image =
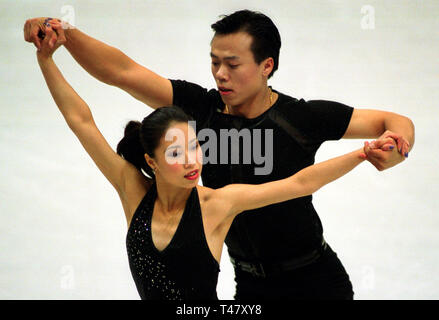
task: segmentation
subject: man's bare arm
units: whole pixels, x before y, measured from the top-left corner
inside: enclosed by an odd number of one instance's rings
[[[137,99],[154,108],[172,104],[173,95],[171,82],[167,79],[140,65],[134,61],[117,48],[108,45],[87,35],[76,28],[58,28],[56,33],[53,34],[50,44],[53,45],[62,39],[64,45],[76,61],[88,72],[97,79],[107,84],[119,87],[130,94]],[[46,18],[27,19],[24,29],[25,40],[29,42],[33,42],[38,48],[41,41],[38,36],[38,32],[42,29],[43,22]],[[54,25],[61,23],[57,20],[53,19],[47,22]]]
[[[368,159],[379,171],[384,170],[392,167],[401,162],[407,157],[409,152],[413,147],[415,140],[415,130],[413,122],[409,118],[395,113],[377,110],[355,109],[346,132],[342,138],[359,139],[378,138],[378,141],[390,137],[395,140],[394,150],[386,150],[374,149],[367,153]]]

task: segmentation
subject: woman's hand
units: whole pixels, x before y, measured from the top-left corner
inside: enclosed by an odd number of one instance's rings
[[[44,37],[45,38],[41,39],[40,38],[39,47],[37,51],[37,55],[39,59],[44,59],[51,58],[54,52],[66,41],[63,28],[62,23],[55,19],[50,20],[46,19],[42,27],[44,29],[38,29],[43,31]]]
[[[404,160],[408,156],[409,144],[403,137],[390,132],[391,133],[386,133],[377,140],[370,142],[365,142],[364,148],[364,152],[366,156],[364,159],[366,159],[380,171],[390,168]]]
[[[57,24],[62,24],[61,20],[43,17],[28,19],[25,23],[23,31],[25,41],[34,43],[38,50],[40,51],[43,39],[49,38],[49,47],[53,47],[58,40],[62,43],[65,42],[64,30],[62,29],[57,30],[57,32],[50,34],[50,38],[46,33],[46,27]]]

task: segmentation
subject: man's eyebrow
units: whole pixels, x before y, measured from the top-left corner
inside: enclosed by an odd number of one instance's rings
[[[238,56],[229,56],[222,58],[225,60],[233,60],[240,59],[240,57]],[[211,52],[210,55],[213,58],[218,59],[220,58]]]

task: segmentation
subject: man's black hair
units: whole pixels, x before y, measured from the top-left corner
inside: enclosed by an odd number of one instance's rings
[[[215,31],[215,35],[226,35],[238,32],[247,32],[252,38],[251,50],[253,54],[256,63],[259,64],[267,58],[272,57],[274,61],[273,69],[268,78],[272,76],[274,72],[278,69],[281,40],[279,32],[277,28],[270,18],[263,14],[262,13],[248,10],[241,10],[229,15],[225,15],[218,21],[211,25],[211,28]]]

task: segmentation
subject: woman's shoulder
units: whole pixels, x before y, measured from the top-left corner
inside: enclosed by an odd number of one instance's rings
[[[131,181],[126,186],[123,192],[119,192],[119,196],[123,207],[128,224],[129,225],[132,218],[135,212],[141,203],[143,199],[150,190],[154,184],[154,180],[148,178],[139,172],[138,174],[134,173],[131,176]]]
[[[199,197],[200,205],[204,216],[205,215],[218,215],[224,216],[227,211],[228,213],[228,206],[229,204],[227,200],[224,196],[224,192],[222,192],[223,188],[215,189],[210,188],[203,186],[197,186],[197,189]]]
[[[214,195],[215,189],[210,188],[205,186],[198,185],[196,186],[200,203],[203,203],[207,201]]]

